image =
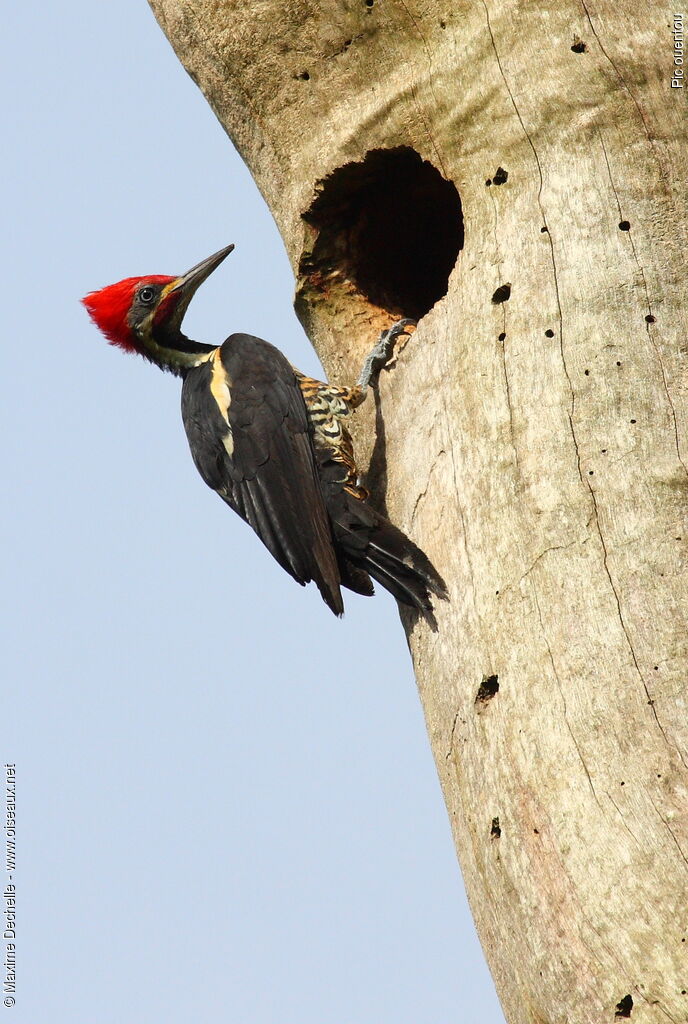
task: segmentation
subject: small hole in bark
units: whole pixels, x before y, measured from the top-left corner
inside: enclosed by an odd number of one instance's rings
[[[483,677],[474,702],[486,704],[493,698],[499,690],[498,676],[495,674]]]
[[[492,299],[492,304],[500,304],[506,301],[510,298],[511,290],[511,284],[507,283],[497,288],[493,294]]]
[[[361,162],[344,164],[318,184],[318,195],[302,218],[317,231],[311,251],[303,254],[299,270],[313,289],[325,295],[338,283],[354,290],[369,303],[396,315],[421,319],[447,292],[449,278],[463,244],[464,235],[461,202],[456,186],[410,147],[371,150]]]
[[[504,341],[506,338],[506,334],[507,333],[503,332],[498,335],[498,340],[500,341]]]
[[[602,449],[601,452],[603,454],[607,454],[608,449]]]
[[[499,186],[505,183],[508,179],[508,172],[503,168],[500,165],[493,177],[493,181],[494,185]]]
[[[649,314],[645,316],[645,320],[648,324],[657,322],[656,321],[656,319],[653,315]]]
[[[622,361],[616,361],[616,364],[618,367],[622,365],[621,362]]]
[[[635,424],[637,419],[633,418],[629,420],[631,424]]]
[[[485,184],[488,188],[489,187],[492,185],[492,179],[488,178],[489,179],[486,179]]]
[[[308,71],[304,71],[302,72],[297,74],[295,77],[300,80],[306,81],[310,80],[310,75]]]
[[[619,229],[622,231],[629,231],[631,227],[630,223],[626,220],[622,220],[618,225]]]
[[[585,43],[577,37],[574,37],[574,42],[570,49],[575,53],[585,53],[587,48]]]
[[[547,329],[545,332],[545,337],[550,338],[554,337],[554,331],[551,329]]]
[[[584,374],[587,376],[589,376],[590,372],[589,369],[585,369]]]
[[[594,471],[592,470],[588,471],[589,473],[589,475],[594,475]]]
[[[548,232],[548,228],[546,226],[542,226],[540,230],[541,233],[546,233]]]
[[[374,5],[374,0],[365,0],[365,6],[368,8],[372,8]]]
[[[446,27],[446,23],[444,20],[440,20],[439,24],[441,29],[445,29]]]
[[[534,834],[539,835],[539,830],[536,828],[533,829]]]
[[[622,786],[626,785],[625,784],[625,781],[621,781],[620,784]]]
[[[500,838],[501,834],[501,830],[498,817],[494,817],[492,820],[490,834],[491,838],[496,839]]]
[[[627,994],[617,1003],[615,1011],[615,1018],[630,1018],[633,1006],[633,1000],[631,995]]]

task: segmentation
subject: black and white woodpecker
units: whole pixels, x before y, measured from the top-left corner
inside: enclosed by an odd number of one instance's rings
[[[373,577],[399,601],[423,612],[432,611],[431,594],[447,599],[445,584],[422,551],[368,503],[368,493],[360,484],[346,417],[361,403],[391,355],[396,340],[414,321],[403,319],[384,332],[368,357],[355,387],[341,387],[308,378],[295,369],[274,345],[246,334],[233,334],[219,347],[192,341],[180,331],[184,315],[196,290],[233,250],[232,244],[199,263],[181,277],[154,275],[126,279],[85,296],[83,302],[91,317],[109,341],[127,351],[137,353],[164,369],[182,377],[182,416],[193,459],[202,479],[252,527],[280,565],[301,585],[314,580],[325,602],[337,616],[343,614],[342,586],[363,595],[373,594]]]

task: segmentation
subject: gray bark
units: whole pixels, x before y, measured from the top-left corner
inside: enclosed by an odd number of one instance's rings
[[[340,0],[236,3],[207,0],[150,0],[161,26],[242,154],[280,227],[297,279],[297,308],[332,380],[352,383],[375,332],[405,310],[402,302],[373,301],[347,269],[355,242],[335,223],[323,263],[315,255],[329,226],[305,221],[320,181],[377,148],[411,147],[459,189],[466,237],[444,298],[435,304],[382,380],[376,405],[357,412],[354,434],[363,465],[372,457],[376,491],[391,518],[422,546],[446,579],[453,599],[437,609],[438,632],[405,618],[418,684],[473,915],[509,1023],[594,1024],[629,1015],[638,1023],[688,1020],[688,766],[687,691],[688,332],[686,328],[686,89],[672,89],[671,11],[655,3],[458,0]],[[403,261],[409,251],[392,233],[388,241]]]

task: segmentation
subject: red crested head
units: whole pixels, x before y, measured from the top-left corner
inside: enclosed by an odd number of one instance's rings
[[[131,317],[137,295],[148,286],[156,290],[177,280],[172,276],[152,275],[144,278],[128,278],[88,294],[81,300],[93,322],[101,331],[110,343],[130,352],[141,352],[141,344],[133,328]]]
[[[110,342],[126,351],[138,353],[165,370],[179,374],[196,365],[214,348],[191,340],[181,332],[181,325],[190,301],[198,288],[235,247],[230,245],[199,263],[185,274],[177,277],[157,275],[127,279],[88,294],[82,301],[92,320]]]

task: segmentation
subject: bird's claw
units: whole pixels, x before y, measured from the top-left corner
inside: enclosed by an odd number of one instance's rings
[[[377,380],[380,372],[387,364],[391,358],[396,341],[399,337],[410,333],[407,328],[417,326],[417,322],[410,318],[403,318],[396,322],[389,328],[381,332],[379,340],[366,359],[359,381],[359,386],[365,389],[367,386],[377,387]]]

